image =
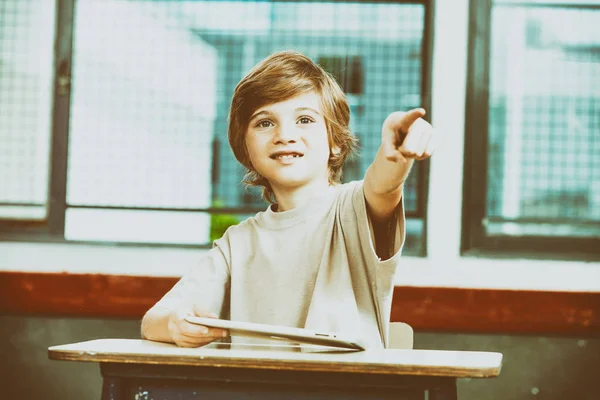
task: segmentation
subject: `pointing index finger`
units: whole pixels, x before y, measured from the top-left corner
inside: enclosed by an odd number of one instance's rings
[[[398,127],[401,132],[405,134],[408,132],[413,123],[424,116],[427,112],[422,108],[415,108],[405,113],[398,122]]]

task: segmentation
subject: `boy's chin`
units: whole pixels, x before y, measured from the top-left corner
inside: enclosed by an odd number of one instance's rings
[[[296,174],[288,173],[286,174],[279,174],[270,181],[277,186],[284,188],[288,188],[292,189],[301,187],[315,183],[318,179],[308,176],[305,174]]]

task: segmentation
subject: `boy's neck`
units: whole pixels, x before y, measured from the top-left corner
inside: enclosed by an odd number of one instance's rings
[[[323,194],[327,189],[330,186],[328,180],[319,180],[309,184],[294,188],[277,188],[273,187],[273,191],[277,202],[275,210],[277,212],[281,212],[291,210],[295,208],[300,207],[308,203],[312,199]]]

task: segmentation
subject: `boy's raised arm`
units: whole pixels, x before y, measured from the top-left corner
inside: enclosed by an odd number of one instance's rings
[[[391,218],[402,197],[403,187],[415,159],[420,160],[428,158],[432,153],[434,148],[433,141],[433,129],[431,125],[421,118],[425,115],[425,109],[418,108],[405,112],[394,112],[387,117],[382,126],[382,142],[373,162],[367,170],[364,181],[364,191],[370,214],[376,221],[385,221]]]

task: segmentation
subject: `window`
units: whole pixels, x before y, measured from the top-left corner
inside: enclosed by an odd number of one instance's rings
[[[229,226],[267,207],[257,190],[242,186],[243,171],[234,158],[227,140],[227,116],[234,86],[254,64],[276,50],[293,49],[304,53],[330,71],[346,90],[351,108],[352,128],[360,140],[361,156],[347,163],[343,180],[361,179],[379,147],[381,124],[389,112],[429,105],[428,89],[429,73],[430,7],[425,3],[362,2],[214,1],[76,0],[74,8],[70,2],[59,0],[58,42],[70,45],[57,62],[57,79],[68,79],[67,97],[55,93],[59,107],[54,114],[53,144],[62,151],[52,153],[52,174],[58,187],[50,205],[49,238],[79,242],[135,243],[206,246]],[[423,161],[414,168],[405,191],[405,204],[408,218],[406,254],[424,254],[424,225],[428,163]],[[5,221],[0,226],[5,235],[16,229]],[[51,42],[35,44],[50,51]]]
[[[493,0],[473,3],[472,22],[477,24],[479,35],[471,37],[467,121],[465,221],[462,250],[485,249],[544,252],[565,251],[583,253],[598,253],[600,249],[600,126],[600,10],[600,2],[559,2]]]
[[[53,66],[53,36],[55,28],[55,4],[51,1],[39,0],[5,1],[0,8],[0,187],[0,218],[15,221],[20,220],[35,224],[46,219],[47,213],[49,178],[49,164],[51,123]]]

